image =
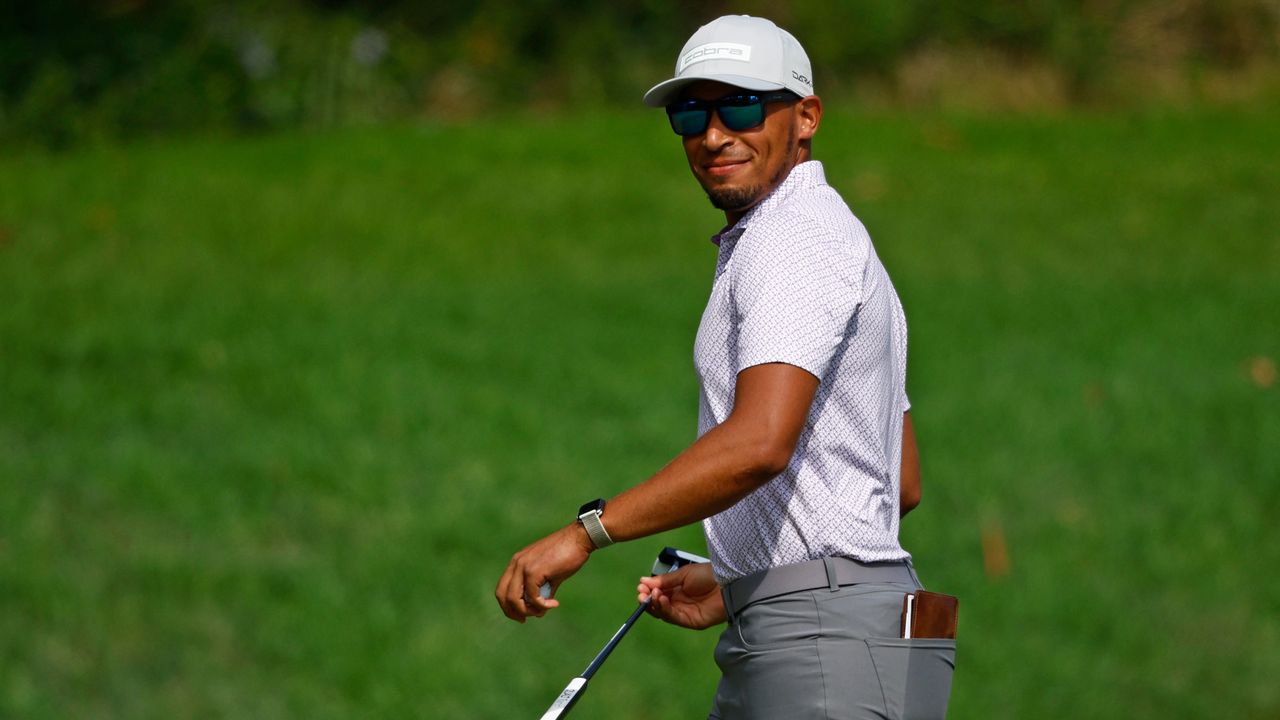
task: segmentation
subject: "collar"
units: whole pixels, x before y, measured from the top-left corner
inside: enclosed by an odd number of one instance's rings
[[[718,246],[724,241],[737,239],[747,228],[753,218],[759,213],[767,213],[781,204],[799,187],[826,185],[824,169],[820,161],[810,160],[793,167],[784,181],[760,202],[749,210],[736,224],[724,227],[710,238],[711,242]]]

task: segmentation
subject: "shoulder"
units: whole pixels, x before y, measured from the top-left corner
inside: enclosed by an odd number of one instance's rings
[[[750,260],[784,257],[797,260],[810,257],[829,263],[834,261],[846,266],[863,266],[871,253],[871,239],[865,227],[850,210],[835,190],[824,184],[794,195],[786,202],[753,220],[742,237],[741,249]]]

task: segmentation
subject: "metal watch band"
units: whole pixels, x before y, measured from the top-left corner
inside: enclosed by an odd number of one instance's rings
[[[595,547],[599,549],[612,545],[614,542],[605,529],[601,520],[601,514],[598,510],[579,515],[579,519]]]

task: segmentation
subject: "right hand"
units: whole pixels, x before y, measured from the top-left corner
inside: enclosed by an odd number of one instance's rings
[[[651,577],[642,577],[637,588],[640,602],[652,598],[647,612],[666,622],[692,629],[704,629],[725,621],[727,617],[721,594],[710,563],[698,563],[684,566],[673,572]]]
[[[526,547],[514,555],[495,589],[495,596],[504,613],[510,618],[522,623],[529,617],[543,617],[547,611],[560,606],[554,595],[560,584],[584,565],[594,547],[580,523],[574,522]],[[541,585],[549,583],[552,597],[545,598],[540,595]]]

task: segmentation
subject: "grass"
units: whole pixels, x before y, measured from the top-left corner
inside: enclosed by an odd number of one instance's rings
[[[690,345],[711,276],[717,219],[686,174],[676,142],[653,115],[601,115],[571,126],[540,119],[233,140],[197,139],[0,158],[0,668],[0,716],[32,718],[491,718],[539,714],[630,611],[634,581],[663,543],[703,548],[696,527],[600,553],[561,593],[563,609],[524,627],[501,618],[491,590],[512,551],[565,521],[581,501],[640,481],[692,440],[697,406]],[[952,718],[1274,716],[1280,712],[1280,584],[1268,570],[1280,565],[1272,516],[1280,504],[1280,402],[1267,370],[1280,355],[1280,135],[1274,114],[1250,112],[1027,119],[857,115],[829,112],[817,149],[832,181],[868,226],[905,302],[911,327],[910,389],[925,471],[925,503],[905,521],[904,538],[927,584],[962,597],[961,643]],[[714,689],[713,635],[642,622],[597,677],[574,717],[701,717]]]

